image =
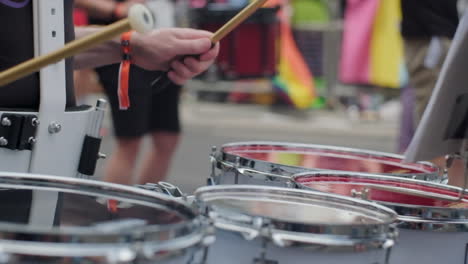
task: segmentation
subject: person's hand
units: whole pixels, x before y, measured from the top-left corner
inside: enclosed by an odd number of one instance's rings
[[[214,61],[219,51],[219,43],[213,47],[210,39],[213,34],[210,32],[200,30],[181,28],[169,28],[156,30],[146,35],[135,33],[132,38],[132,52],[133,63],[147,70],[161,70],[165,71],[171,69],[167,75],[174,83],[182,85],[188,80],[205,71]],[[177,60],[186,55],[195,55],[186,57],[182,62]]]

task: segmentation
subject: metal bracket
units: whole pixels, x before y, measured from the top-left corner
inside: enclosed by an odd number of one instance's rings
[[[162,182],[154,183],[148,183],[141,185],[136,185],[136,187],[143,189],[165,194],[176,198],[182,198],[185,196],[183,192],[177,187],[170,183],[161,181]]]
[[[13,114],[9,113],[1,115],[0,124],[0,147],[9,149],[14,150],[32,150],[33,145],[36,141],[35,136],[38,123],[38,119],[36,115]]]

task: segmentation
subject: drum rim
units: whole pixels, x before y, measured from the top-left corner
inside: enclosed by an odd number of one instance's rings
[[[468,208],[455,208],[431,206],[425,206],[388,202],[372,201],[383,205],[393,210],[398,213],[398,218],[399,222],[398,227],[407,229],[424,230],[447,232],[468,232]],[[300,173],[292,176],[294,183],[298,189],[318,191],[301,183],[296,181],[297,178],[306,177],[330,176],[348,178],[363,178],[413,184],[456,192],[463,192],[466,197],[467,191],[459,187],[414,179],[405,178],[375,174],[353,172],[331,171],[324,171],[316,172],[311,172]],[[437,218],[430,218],[426,215],[431,215],[440,216]],[[453,218],[454,211],[459,217]]]
[[[136,240],[145,244],[159,243],[163,245],[170,244],[177,249],[179,245],[171,241],[199,234],[202,238],[206,232],[205,220],[187,203],[181,200],[162,194],[134,187],[92,180],[47,175],[18,173],[0,172],[0,188],[11,186],[22,187],[22,189],[36,190],[55,189],[68,193],[75,193],[110,198],[117,198],[116,192],[127,195],[120,197],[119,201],[129,201],[133,203],[143,205],[153,202],[163,202],[166,209],[176,211],[188,218],[178,223],[159,225],[148,225],[140,227],[133,227],[122,230],[102,230],[93,226],[79,227],[57,227],[47,228],[29,227],[25,224],[0,222],[0,236],[8,238],[8,234],[21,234],[34,235],[35,240],[54,241],[53,245],[59,249],[70,248],[70,244],[81,245],[75,250],[80,253],[80,248],[92,245],[96,247],[90,251],[94,252],[101,247],[106,252],[106,245],[131,245]],[[10,243],[15,242],[18,248],[28,242],[0,238],[1,244],[6,241]],[[131,238],[128,242],[122,243],[122,237]],[[108,192],[108,195],[97,192],[98,190]],[[90,187],[90,190],[82,190],[83,186]],[[75,188],[65,189],[64,186],[74,186]],[[36,241],[27,241],[31,243],[41,243]],[[22,181],[23,185],[17,183]]]
[[[262,141],[246,141],[244,142],[233,142],[222,145],[219,152],[215,157],[218,167],[227,166],[233,168],[237,167],[236,160],[238,159],[242,167],[246,166],[252,169],[262,172],[277,174],[280,181],[285,176],[290,176],[296,174],[315,170],[297,166],[285,165],[277,163],[273,163],[262,160],[247,158],[224,151],[229,147],[255,146],[290,147],[334,151],[350,154],[364,154],[377,157],[404,160],[404,156],[396,154],[355,148],[334,146],[330,145],[309,144],[286,142]],[[426,161],[420,161],[416,162],[404,162],[409,166],[422,165],[427,166],[435,171],[433,172],[427,172],[409,173],[395,174],[383,173],[378,175],[396,175],[409,178],[414,177],[419,179],[434,180],[440,179],[439,174],[440,169],[436,165]],[[315,169],[318,170],[326,170],[324,169]],[[281,172],[279,175],[277,171]]]
[[[215,213],[209,216],[216,226],[218,221],[224,224],[231,224],[252,229],[258,229],[259,236],[266,237],[274,241],[274,236],[278,234],[291,233],[301,236],[314,236],[332,242],[326,246],[329,250],[338,247],[334,244],[345,241],[350,244],[345,247],[353,249],[357,245],[369,242],[368,247],[381,248],[384,243],[395,237],[393,224],[397,221],[397,214],[390,208],[375,203],[329,193],[278,187],[253,185],[218,185],[216,186],[207,186],[199,188],[195,191],[195,196],[202,210],[210,212],[209,207],[203,200],[203,196],[215,193],[219,193],[220,196],[229,193],[237,194],[250,192],[253,196],[257,196],[261,192],[265,194],[283,195],[287,194],[305,198],[312,197],[316,200],[319,198],[327,198],[329,203],[337,203],[337,201],[345,201],[349,202],[348,206],[364,208],[368,211],[378,210],[381,219],[385,216],[388,219],[382,219],[380,223],[363,224],[327,224],[305,223],[292,222],[284,220],[245,214],[236,214],[236,216],[241,216],[246,219],[245,221],[221,216]],[[266,232],[264,227],[255,227],[255,222],[258,218],[262,218],[268,222],[269,229]],[[304,230],[309,230],[309,232],[304,232]]]

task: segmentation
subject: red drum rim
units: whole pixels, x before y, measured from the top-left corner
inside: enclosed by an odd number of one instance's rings
[[[439,172],[439,168],[428,162],[420,162],[414,163],[404,162],[404,157],[400,155],[359,149],[320,145],[289,143],[267,142],[241,142],[223,145],[221,150],[225,159],[229,159],[229,155],[259,162],[264,162],[292,167],[297,167],[308,169],[347,171],[377,174],[388,175],[422,175],[437,176]]]

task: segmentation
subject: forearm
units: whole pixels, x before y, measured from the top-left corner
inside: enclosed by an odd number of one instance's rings
[[[93,68],[101,66],[106,65],[117,63],[121,61],[120,42],[119,37],[96,46],[79,54],[75,56],[74,61],[74,69]],[[96,27],[77,27],[75,30],[77,39],[84,37],[88,35],[96,32],[103,29]]]

